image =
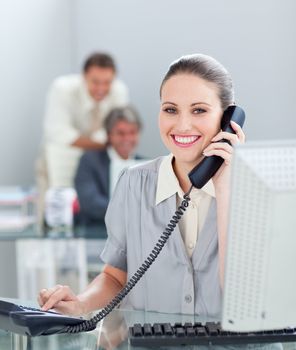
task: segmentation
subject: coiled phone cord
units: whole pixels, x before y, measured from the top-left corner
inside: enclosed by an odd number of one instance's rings
[[[189,195],[193,187],[192,185],[188,192],[184,194],[182,203],[177,209],[154,247],[149,255],[146,259],[126,284],[124,288],[96,315],[92,318],[81,323],[73,326],[68,326],[62,331],[68,333],[77,333],[86,331],[90,331],[96,328],[97,323],[99,322],[109,314],[124,298],[138,282],[155,260],[159,254],[177,225],[187,208],[189,204],[190,199]]]

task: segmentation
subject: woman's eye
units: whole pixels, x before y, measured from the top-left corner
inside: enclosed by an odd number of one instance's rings
[[[170,114],[172,114],[176,113],[176,109],[171,107],[168,107],[164,109],[164,111]]]
[[[207,112],[206,111],[206,110],[201,108],[197,108],[193,110],[194,115],[195,114],[199,114]]]

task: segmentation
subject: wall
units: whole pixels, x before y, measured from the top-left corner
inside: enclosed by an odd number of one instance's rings
[[[41,138],[41,128],[43,116],[45,93],[52,79],[58,75],[72,71],[73,55],[72,51],[73,47],[73,0],[67,0],[28,0],[24,1],[18,0],[5,0],[0,2],[0,48],[1,52],[0,59],[0,155],[1,162],[0,185],[28,185],[34,182],[34,162],[38,152],[38,148]]]
[[[185,0],[181,1],[173,0],[152,1],[134,0],[117,1],[77,0],[76,15],[76,28],[77,45],[76,68],[78,69],[88,52],[98,49],[113,53],[118,62],[121,76],[130,87],[133,102],[138,107],[145,121],[145,130],[140,148],[141,153],[151,157],[166,152],[158,136],[157,119],[159,104],[158,91],[161,79],[170,62],[181,55],[188,53],[200,52],[212,55],[223,63],[232,74],[236,89],[236,102],[244,106],[248,117],[245,129],[248,139],[296,138],[295,110],[294,103],[296,96],[295,82],[296,78],[296,48],[295,44],[296,30],[295,22],[296,2],[292,0],[281,1],[277,0],[246,1],[226,0],[221,1]]]
[[[294,64],[296,57],[294,16],[296,9],[296,1],[288,0],[283,3],[279,0],[243,1],[229,0],[163,0],[159,1],[129,0],[122,1],[114,0],[42,0],[0,0],[0,158],[1,162],[0,185],[29,184],[34,183],[34,164],[41,138],[45,94],[52,79],[58,75],[79,70],[84,57],[95,49],[107,50],[117,58],[121,76],[130,87],[132,100],[141,112],[145,125],[140,151],[143,155],[153,157],[166,152],[158,136],[157,117],[159,106],[158,88],[162,77],[171,61],[184,53],[201,52],[212,55],[221,61],[232,73],[235,83],[237,100],[246,110],[248,118],[245,129],[248,139],[287,138],[295,137],[294,104],[296,93],[294,86],[296,75]]]

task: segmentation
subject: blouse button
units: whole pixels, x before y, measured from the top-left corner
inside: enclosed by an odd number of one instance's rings
[[[191,242],[189,242],[188,247],[189,249],[193,249],[194,248],[194,244]]]
[[[185,298],[185,300],[187,303],[191,303],[192,300],[192,296],[190,295],[186,295]]]

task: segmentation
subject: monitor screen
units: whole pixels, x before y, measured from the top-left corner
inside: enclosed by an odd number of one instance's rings
[[[232,170],[230,212],[227,243],[223,300],[222,325],[224,329],[235,331],[251,331],[296,326],[296,175],[296,140],[279,141],[250,142],[235,148]]]

